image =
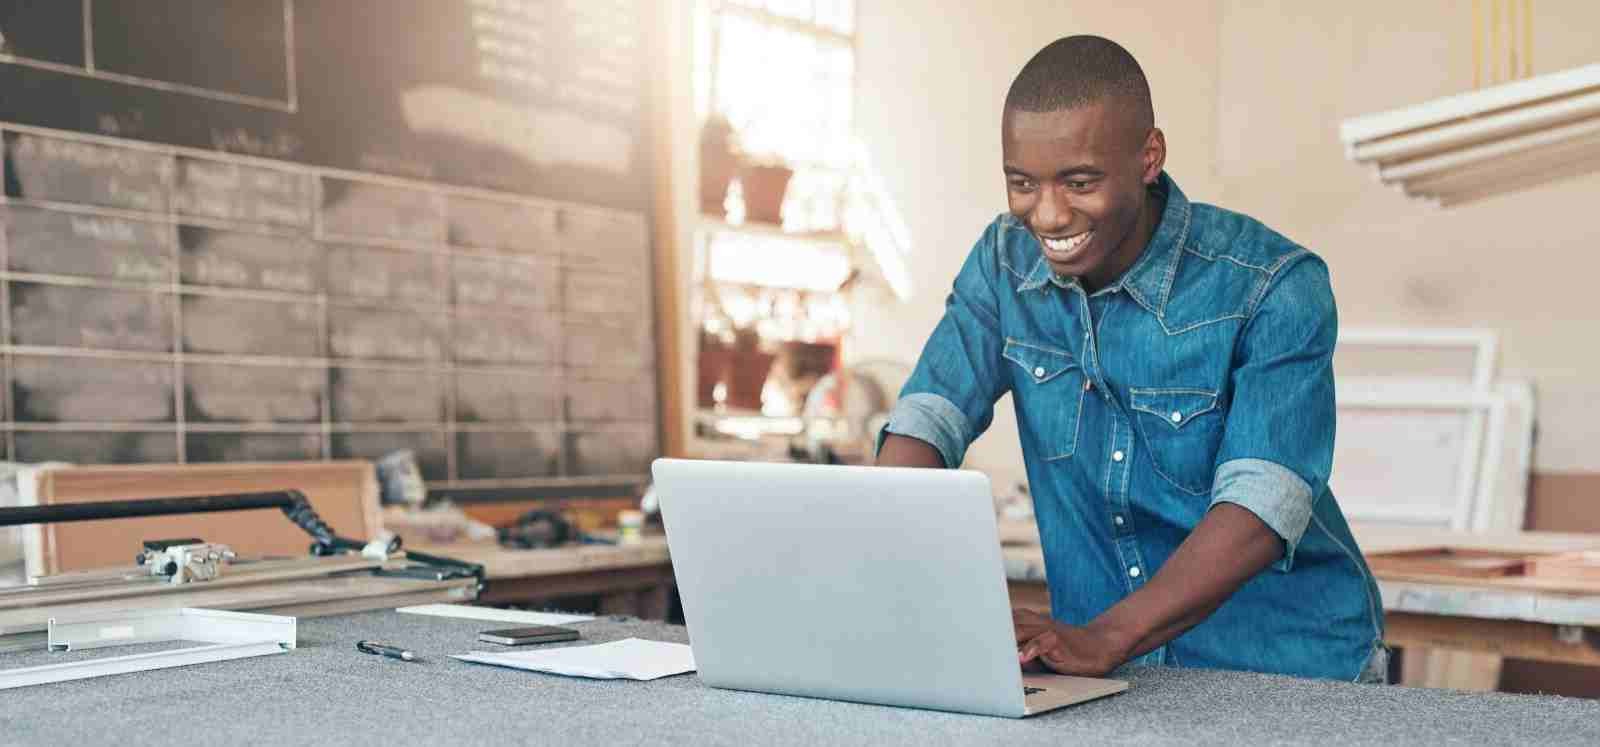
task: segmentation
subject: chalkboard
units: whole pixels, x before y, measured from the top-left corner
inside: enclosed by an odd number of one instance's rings
[[[587,204],[643,210],[649,198],[641,141],[648,30],[639,0],[91,0],[8,0],[0,3],[0,51],[10,63],[0,68],[0,120],[453,184],[482,187]],[[168,161],[161,175],[171,180],[175,164]]]
[[[413,450],[430,485],[447,491],[552,490],[601,494],[641,482],[659,449],[649,217],[650,177],[642,154],[649,25],[639,0],[0,0],[0,348],[0,426],[8,459],[113,463],[372,458],[400,449]]]

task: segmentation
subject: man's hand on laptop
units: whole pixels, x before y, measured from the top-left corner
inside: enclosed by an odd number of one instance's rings
[[[1088,626],[1074,626],[1061,623],[1046,615],[1029,610],[1014,609],[1013,620],[1021,664],[1037,663],[1049,670],[1061,674],[1098,677],[1108,673],[1127,659],[1127,644],[1118,636],[1092,623]]]

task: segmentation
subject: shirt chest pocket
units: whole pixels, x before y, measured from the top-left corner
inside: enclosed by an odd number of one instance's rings
[[[1033,440],[1048,460],[1070,457],[1075,451],[1086,378],[1071,354],[1050,348],[1032,345],[1008,339],[1003,350],[1003,357],[1012,363],[1013,394],[1020,423],[1024,429],[1024,438]]]
[[[1222,434],[1223,414],[1218,408],[1217,392],[1188,388],[1130,388],[1130,404],[1136,424],[1158,473],[1170,483],[1190,494],[1199,495],[1209,493],[1213,479],[1214,463]]]

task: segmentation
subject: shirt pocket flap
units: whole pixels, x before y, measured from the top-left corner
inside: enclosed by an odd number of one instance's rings
[[[1196,417],[1215,409],[1217,405],[1217,392],[1195,389],[1146,389],[1130,388],[1130,403],[1133,410],[1153,415],[1174,429],[1180,429]]]
[[[1075,360],[1071,354],[1062,351],[1030,345],[1007,339],[1002,356],[1022,367],[1036,384],[1047,382],[1065,372],[1077,367]]]

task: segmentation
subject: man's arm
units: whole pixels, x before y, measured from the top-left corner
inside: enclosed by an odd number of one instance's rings
[[[912,437],[891,433],[887,433],[877,454],[876,465],[881,466],[913,467],[920,468],[944,468],[945,464],[938,450],[926,442]]]
[[[1083,627],[1064,625],[1036,612],[1020,611],[1014,613],[1021,663],[1039,659],[1052,670],[1065,674],[1100,676],[1132,658],[1158,648],[1204,620],[1245,583],[1280,557],[1284,547],[1276,533],[1250,511],[1228,502],[1214,506],[1150,582]]]
[[[1000,328],[1000,293],[1013,290],[999,281],[997,254],[1001,222],[996,220],[978,240],[955,279],[943,315],[930,336],[879,437],[877,460],[879,466],[932,467],[959,467],[969,444],[990,425],[994,402],[1009,388],[1009,379],[1001,365],[1004,340]]]

